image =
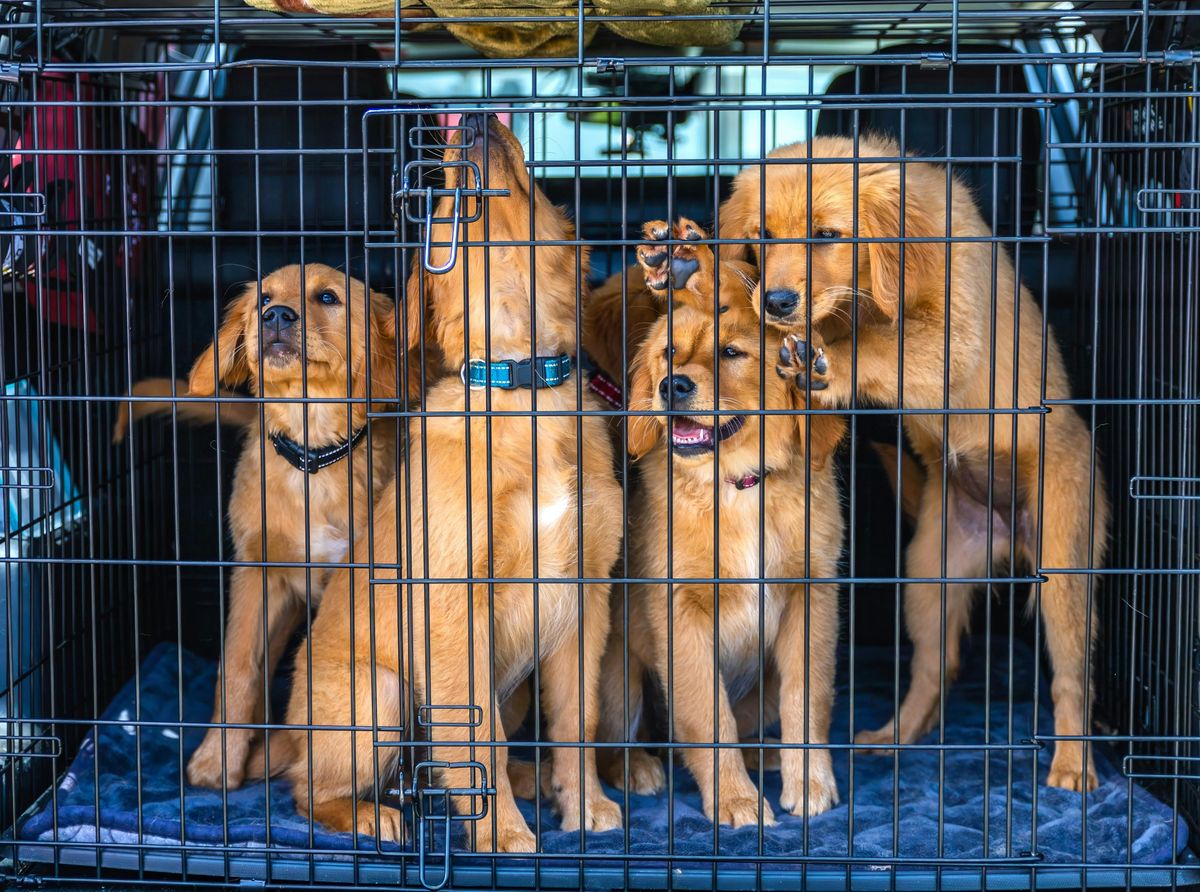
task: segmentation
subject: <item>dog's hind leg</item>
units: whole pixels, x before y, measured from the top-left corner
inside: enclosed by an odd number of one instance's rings
[[[423,698],[428,704],[471,708],[471,721],[458,718],[437,723],[430,728],[431,758],[455,766],[440,771],[438,784],[447,788],[468,790],[479,787],[483,779],[469,763],[485,765],[488,780],[495,788],[495,796],[484,810],[481,794],[460,793],[450,797],[458,815],[486,814],[470,822],[474,828],[474,850],[481,852],[532,852],[537,842],[516,805],[507,769],[507,738],[492,676],[492,655],[496,654],[490,629],[488,585],[479,584],[470,593],[474,609],[469,617],[464,609],[456,613],[441,605],[462,603],[468,593],[461,586],[439,585],[433,599],[442,619],[430,627],[427,653],[428,671]],[[454,619],[470,624],[469,630]]]
[[[362,798],[380,789],[390,780],[400,748],[394,745],[377,746],[372,731],[305,730],[301,727],[288,731],[294,760],[288,770],[297,811],[337,832],[357,832],[384,841],[403,842],[404,822],[400,810]],[[377,658],[372,672],[370,647],[359,647],[354,664],[354,698],[349,697],[350,668],[346,655],[334,657],[314,635],[311,676],[308,671],[307,655],[303,649],[297,655],[294,690],[287,723],[300,726],[309,724],[307,699],[312,694],[312,724],[399,727],[401,720],[401,686],[399,673]],[[401,738],[399,732],[379,730],[376,736],[381,743],[397,743]]]
[[[1051,691],[1054,705],[1054,734],[1060,736],[1079,736],[1090,732],[1089,714],[1093,695],[1089,670],[1091,650],[1097,631],[1096,606],[1089,594],[1090,577],[1084,573],[1047,573],[1040,594],[1040,607],[1053,674]],[[1092,514],[1094,529],[1090,535],[1087,491],[1088,470],[1084,461],[1083,467],[1045,476],[1043,493],[1041,567],[1087,569],[1090,550],[1093,567],[1101,564],[1108,509],[1103,481],[1099,482]],[[1094,789],[1097,783],[1091,749],[1079,740],[1057,740],[1047,785],[1077,791]],[[1031,523],[1026,537],[1026,556],[1032,566],[1036,541]]]
[[[940,702],[959,671],[962,636],[968,627],[973,594],[980,584],[969,582],[945,584],[945,596],[940,582],[915,582],[907,585],[904,594],[906,628],[913,645],[910,685],[900,709],[898,732],[894,719],[878,729],[859,732],[854,741],[866,747],[916,742],[938,721]],[[945,564],[944,578],[979,578],[987,575],[988,510],[951,488],[947,494],[950,511],[945,524],[945,542],[942,538],[942,490],[940,473],[931,473],[922,496],[916,532],[907,552],[907,576],[932,580],[943,577],[943,552]],[[993,531],[993,556],[998,558],[1007,554],[1007,526],[1000,535]],[[941,685],[944,664],[945,688]]]

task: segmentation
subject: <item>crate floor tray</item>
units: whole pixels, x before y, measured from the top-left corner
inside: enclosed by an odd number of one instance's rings
[[[579,886],[581,869],[589,887],[656,886],[711,886],[715,869],[721,887],[763,886],[795,889],[801,869],[810,888],[1013,888],[1029,888],[1034,867],[1038,886],[1164,885],[1193,873],[1186,826],[1170,807],[1124,776],[1103,753],[1096,753],[1100,787],[1086,797],[1040,786],[1036,789],[1036,850],[1031,843],[1034,821],[1034,766],[1043,785],[1049,766],[1050,748],[922,750],[903,752],[897,766],[893,757],[854,755],[852,804],[849,749],[834,751],[841,805],[807,822],[779,812],[779,773],[766,773],[766,793],[780,820],[759,837],[757,828],[721,828],[714,861],[714,830],[701,811],[697,787],[677,760],[674,797],[629,797],[627,830],[587,835],[581,860],[579,834],[559,831],[548,804],[541,804],[541,859],[490,858],[459,852],[459,836],[447,865],[439,822],[431,822],[423,858],[395,846],[379,851],[374,839],[313,829],[296,814],[286,781],[254,782],[227,795],[181,784],[181,770],[203,733],[169,723],[208,721],[216,666],[172,645],[157,646],[103,714],[105,724],[92,731],[58,786],[19,827],[18,858],[159,872],[341,882],[422,883],[436,884],[449,869],[456,884]],[[1033,653],[1018,650],[1011,673],[1002,654],[992,657],[989,740],[1020,743],[1031,737]],[[981,641],[946,703],[946,742],[977,745],[984,740],[987,693]],[[854,650],[856,727],[875,727],[892,713],[893,650],[860,648]],[[846,744],[850,700],[844,651],[834,721],[834,743]],[[1044,689],[1039,699],[1039,727],[1053,727]],[[536,805],[521,802],[532,824]]]

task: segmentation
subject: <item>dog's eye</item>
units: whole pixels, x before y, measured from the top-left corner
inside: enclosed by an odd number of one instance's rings
[[[840,231],[828,228],[821,228],[816,231],[816,238],[821,239],[834,239],[842,237]]]
[[[676,354],[676,348],[672,346],[668,346],[663,352],[664,358],[670,359],[672,357]]]
[[[334,306],[339,304],[340,300],[336,294],[329,290],[321,292],[318,296],[318,301],[322,304],[328,306]]]
[[[720,354],[722,358],[737,358],[745,355],[744,352],[731,345],[727,345],[722,349]]]
[[[269,303],[271,299],[271,294],[264,292],[261,296],[261,305],[265,306]]]
[[[761,236],[765,239],[770,240],[774,239],[773,233],[768,229],[764,229]]]

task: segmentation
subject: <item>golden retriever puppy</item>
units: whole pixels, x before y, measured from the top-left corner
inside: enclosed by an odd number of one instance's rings
[[[838,623],[838,584],[770,583],[771,578],[835,577],[843,536],[839,488],[828,457],[843,436],[845,420],[832,416],[756,415],[761,410],[793,409],[804,405],[793,387],[770,372],[760,388],[763,355],[759,320],[743,290],[740,300],[723,304],[718,312],[681,306],[654,325],[634,360],[630,410],[689,414],[630,416],[630,451],[640,457],[641,483],[631,509],[632,577],[676,580],[670,592],[666,584],[632,584],[629,598],[628,691],[623,688],[625,646],[616,623],[602,674],[606,740],[636,740],[636,727],[620,728],[627,695],[632,725],[640,721],[643,670],[648,669],[664,688],[674,722],[674,739],[687,743],[736,744],[752,711],[743,699],[759,682],[759,652],[769,655],[767,707],[780,717],[784,744],[827,743],[833,699]],[[683,749],[682,757],[701,790],[705,813],[715,822],[736,826],[775,821],[770,806],[760,801],[739,749]],[[829,751],[822,749],[783,749],[783,808],[800,816],[820,814],[839,800]],[[630,752],[632,785],[652,788],[662,775],[645,753]],[[765,348],[773,359],[779,348],[779,335],[769,329]],[[766,577],[766,584],[702,581],[714,577],[734,580]],[[623,771],[605,770],[615,780]]]
[[[452,240],[458,243],[453,265],[441,276],[417,269],[410,280],[407,307],[410,343],[420,330],[423,307],[429,307],[431,331],[453,373],[434,384],[426,396],[427,418],[414,420],[399,475],[380,495],[373,531],[376,582],[366,568],[334,575],[311,633],[311,675],[304,652],[298,655],[289,724],[376,725],[378,731],[312,731],[292,730],[285,745],[297,808],[332,829],[401,839],[404,820],[394,808],[363,800],[394,770],[405,708],[416,708],[431,719],[428,735],[432,759],[447,763],[437,780],[453,790],[494,786],[494,795],[452,794],[454,810],[473,828],[478,851],[533,851],[536,841],[517,808],[506,772],[507,753],[501,710],[508,697],[540,662],[541,695],[552,741],[581,744],[595,739],[599,670],[608,631],[608,583],[576,584],[565,579],[607,579],[616,559],[621,538],[622,498],[612,471],[611,445],[602,419],[565,414],[599,406],[572,378],[556,387],[544,362],[574,356],[578,293],[576,248],[540,242],[574,239],[573,226],[531,181],[520,142],[491,115],[466,117],[476,136],[468,148],[448,147],[447,161],[469,160],[483,174],[486,187],[511,193],[487,199],[486,212],[454,234],[450,222],[434,222],[432,263],[450,265]],[[554,803],[565,829],[609,830],[621,825],[620,809],[602,793],[592,748],[555,747],[552,757]],[[518,379],[526,368],[539,386],[507,388],[485,357]],[[448,186],[473,187],[471,167],[449,165]],[[440,200],[434,217],[450,220],[454,199]],[[534,246],[490,245],[531,240]]]
[[[236,560],[312,564],[311,573],[301,566],[236,567],[232,573],[222,675],[217,681],[212,722],[234,725],[264,721],[264,667],[268,679],[309,604],[319,603],[329,570],[320,564],[366,559],[366,514],[378,492],[395,471],[395,442],[386,424],[367,434],[367,398],[388,403],[397,399],[397,352],[394,302],[327,265],[286,266],[251,284],[229,305],[215,340],[195,361],[187,383],[175,382],[175,393],[197,397],[218,395],[218,382],[232,388],[248,386],[252,394],[286,401],[263,403],[261,429],[258,407],[240,403],[221,408],[221,419],[247,428],[228,507]],[[190,784],[213,788],[241,785],[256,730],[211,727],[186,767]],[[217,421],[214,403],[178,403],[178,418],[191,422]],[[145,379],[132,388],[135,395],[171,397],[171,379]],[[171,402],[134,402],[133,418],[171,412]],[[122,440],[129,412],[119,412],[113,440]],[[305,398],[345,400],[349,396],[360,402],[305,402]]]
[[[665,221],[657,220],[644,223],[643,234],[647,241],[636,247],[637,264],[611,276],[591,294],[584,308],[583,325],[583,346],[588,355],[605,376],[619,388],[625,377],[624,372],[649,329],[665,311],[668,294],[673,295],[675,304],[713,310],[715,289],[719,284],[721,301],[726,302],[741,294],[757,280],[757,271],[753,265],[735,260],[721,262],[718,270],[712,250],[701,242],[709,237],[705,230],[689,219],[681,217],[673,227]],[[671,247],[659,243],[669,238],[683,242]]]
[[[965,185],[953,179],[948,202],[946,168],[916,159],[899,164],[897,144],[882,138],[861,138],[821,137],[811,142],[811,158],[848,160],[845,164],[809,164],[810,146],[799,144],[777,148],[769,157],[795,163],[770,165],[743,169],[721,213],[721,236],[748,239],[812,239],[806,243],[771,243],[756,250],[762,280],[752,299],[771,325],[787,333],[779,370],[822,407],[846,406],[855,398],[878,405],[922,409],[966,409],[973,415],[910,414],[904,427],[927,472],[914,538],[907,552],[908,576],[925,579],[983,577],[1011,551],[1030,569],[1099,567],[1105,551],[1109,503],[1084,420],[1070,407],[1054,407],[1047,415],[1017,413],[1041,404],[1042,394],[1066,395],[1069,381],[1054,338],[1045,338],[1040,306],[1018,280],[1008,251],[987,241],[993,236]],[[856,737],[862,744],[910,743],[932,728],[938,716],[943,640],[946,676],[955,677],[975,584],[948,584],[943,627],[941,584],[918,581],[905,587],[906,624],[914,645],[910,686],[896,721]],[[1055,735],[1086,734],[1093,691],[1085,670],[1097,624],[1085,574],[1049,573],[1041,588],[1040,606],[1052,665]],[[1093,789],[1096,782],[1091,756],[1079,741],[1059,740],[1047,783],[1071,790]],[[849,334],[853,305],[858,311],[857,350]],[[854,236],[873,240],[855,246]]]

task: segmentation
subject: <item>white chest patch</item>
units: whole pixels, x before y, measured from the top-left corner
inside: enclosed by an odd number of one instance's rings
[[[347,555],[349,546],[349,537],[347,532],[337,527],[330,525],[313,526],[310,538],[310,553],[312,562],[335,562],[340,561]]]
[[[541,502],[538,506],[538,524],[542,529],[556,526],[566,517],[572,506],[572,499],[570,494],[564,491],[559,491],[553,499]]]

